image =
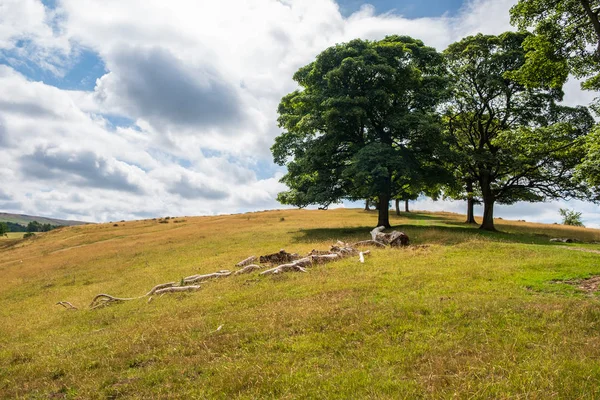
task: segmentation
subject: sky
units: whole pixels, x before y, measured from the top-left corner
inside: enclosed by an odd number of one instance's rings
[[[279,132],[276,109],[281,97],[297,88],[291,75],[329,46],[356,38],[376,40],[395,33],[413,36],[441,51],[456,40],[479,32],[497,34],[511,29],[507,12],[516,0],[416,0],[404,1],[372,0],[369,4],[359,0],[169,0],[0,0],[0,201],[0,211],[98,222],[166,216],[207,215],[282,208],[275,196],[286,187],[278,182],[286,170],[274,164],[269,150]],[[568,207],[581,211],[588,226],[600,226],[600,207],[584,202],[555,202],[540,204],[519,204],[498,208],[497,216],[543,222],[559,222],[558,208]],[[412,208],[464,212],[464,203],[419,199]],[[570,81],[566,88],[568,104],[588,104],[594,95],[579,90],[577,81]]]

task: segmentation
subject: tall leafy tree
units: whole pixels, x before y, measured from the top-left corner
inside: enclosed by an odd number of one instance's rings
[[[478,183],[484,206],[482,229],[494,230],[493,213],[496,202],[510,204],[517,201],[543,201],[547,199],[584,196],[584,188],[574,181],[573,173],[583,154],[582,139],[592,126],[593,120],[584,107],[572,108],[557,105],[563,93],[559,88],[541,87],[527,88],[511,75],[523,66],[527,59],[528,52],[522,45],[531,34],[508,32],[498,36],[482,35],[471,36],[449,46],[445,53],[447,66],[454,84],[452,98],[446,110],[447,129],[453,138],[452,146],[461,161],[458,168],[465,176],[465,184],[473,178]]]
[[[560,87],[567,77],[569,72],[580,78],[587,78],[583,85],[584,89],[600,90],[600,2],[596,0],[520,0],[511,10],[511,17],[512,23],[521,29],[533,28],[536,35],[526,38],[525,46],[531,50],[523,67],[519,73],[521,80],[529,85],[547,84],[556,87]]]
[[[278,199],[281,203],[302,206],[317,204],[325,206],[343,199],[355,200],[376,197],[379,204],[378,225],[389,227],[389,204],[406,181],[414,181],[425,173],[432,173],[436,169],[444,147],[441,137],[440,121],[435,111],[446,94],[447,81],[440,54],[420,41],[406,36],[391,36],[379,41],[355,40],[326,49],[313,62],[297,71],[293,78],[301,88],[283,97],[279,107],[279,124],[283,131],[271,149],[276,163],[287,166],[288,171],[281,181],[291,189],[278,195]]]

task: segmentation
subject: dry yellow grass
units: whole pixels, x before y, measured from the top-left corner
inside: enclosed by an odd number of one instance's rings
[[[211,282],[197,293],[163,296],[148,304],[145,299],[94,310],[68,311],[54,304],[64,299],[84,309],[95,294],[106,293],[124,297],[141,295],[158,283],[180,280],[184,276],[230,268],[246,256],[270,253],[283,248],[301,253],[326,248],[337,239],[349,241],[365,239],[377,220],[375,213],[355,210],[306,211],[284,210],[226,216],[173,218],[164,223],[152,220],[62,228],[22,242],[0,241],[0,397],[47,398],[412,398],[416,397],[581,398],[600,396],[596,382],[600,379],[600,314],[598,300],[554,280],[583,278],[600,273],[599,254],[567,251],[566,246],[598,250],[598,245],[549,244],[549,237],[573,237],[587,241],[600,241],[598,230],[497,220],[501,233],[486,233],[462,224],[463,216],[444,213],[416,213],[392,219],[417,244],[430,244],[426,249],[376,250],[364,265],[352,259],[311,269],[307,274],[291,273],[276,277],[238,276]]]

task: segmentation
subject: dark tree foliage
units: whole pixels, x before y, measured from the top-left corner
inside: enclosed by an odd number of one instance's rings
[[[27,232],[47,232],[56,228],[57,226],[49,224],[50,223],[42,224],[38,223],[40,222],[35,221],[31,221],[27,226]]]
[[[7,226],[8,226],[9,232],[26,232],[26,226],[11,222],[6,222]]]
[[[445,149],[436,108],[447,93],[447,83],[441,55],[418,40],[403,36],[391,36],[379,41],[355,40],[329,48],[318,55],[315,61],[296,72],[294,79],[302,88],[285,96],[279,106],[279,125],[284,130],[271,149],[276,163],[287,166],[288,173],[281,179],[290,189],[278,195],[279,202],[303,207],[313,203],[326,206],[344,199],[356,200],[376,197],[379,204],[379,225],[389,226],[389,201],[399,194],[406,183],[439,180],[445,176],[440,161]]]
[[[528,88],[513,77],[513,73],[521,68],[527,60],[527,51],[522,45],[531,34],[508,32],[499,36],[481,35],[471,36],[451,45],[445,52],[447,65],[453,82],[453,96],[447,107],[445,115],[447,129],[453,140],[452,144],[455,160],[461,160],[455,169],[464,175],[464,187],[472,180],[477,181],[484,206],[482,229],[494,230],[493,211],[495,202],[509,204],[519,201],[542,201],[549,199],[585,196],[585,188],[576,183],[573,174],[584,153],[583,139],[593,125],[593,120],[585,107],[572,108],[561,106],[555,102],[563,96],[560,88],[541,87]]]
[[[10,230],[6,222],[0,222],[0,237],[5,236]]]

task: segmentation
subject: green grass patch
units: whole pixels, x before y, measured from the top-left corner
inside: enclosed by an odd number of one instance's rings
[[[138,296],[159,282],[177,281],[185,276],[228,269],[245,257],[275,252],[281,248],[302,253],[315,249],[326,249],[337,240],[351,241],[366,239],[377,214],[355,210],[307,211],[286,210],[217,217],[189,218],[177,224],[142,221],[73,227],[43,234],[0,251],[0,398],[9,398],[421,398],[596,398],[600,396],[600,310],[598,298],[559,281],[600,275],[599,253],[568,250],[568,246],[600,251],[600,245],[568,245],[550,243],[548,238],[568,236],[591,242],[600,239],[599,230],[498,221],[502,233],[485,233],[463,224],[459,215],[416,213],[394,218],[392,223],[410,236],[414,243],[427,246],[403,249],[373,250],[364,265],[353,258],[311,268],[306,274],[292,273],[269,277],[243,275],[209,282],[199,292],[142,299],[95,310],[84,309],[95,294],[107,293],[119,296]],[[82,309],[70,312],[54,304],[66,299]]]

